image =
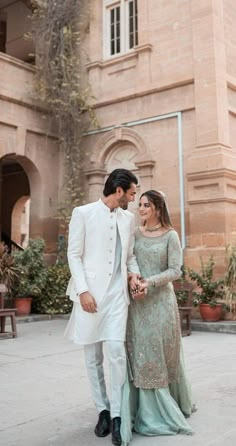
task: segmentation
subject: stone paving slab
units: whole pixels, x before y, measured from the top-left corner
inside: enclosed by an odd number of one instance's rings
[[[92,431],[97,419],[97,415],[92,403],[84,364],[83,349],[68,342],[63,337],[66,320],[58,319],[18,325],[18,338],[1,340],[0,345],[0,385],[1,389],[0,408],[0,446],[111,446],[111,436],[99,440]],[[195,432],[193,436],[143,437],[135,435],[131,446],[236,446],[236,336],[231,334],[211,333],[194,331],[191,336],[183,338],[186,363],[198,410],[189,421]]]

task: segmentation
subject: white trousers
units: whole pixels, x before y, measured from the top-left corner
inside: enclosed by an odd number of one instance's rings
[[[93,398],[95,405],[99,413],[106,409],[111,411],[111,416],[112,418],[120,416],[121,402],[121,390],[125,380],[126,368],[126,355],[123,341],[104,341],[84,346],[85,360]],[[109,365],[110,375],[110,402],[107,395],[104,373],[103,362],[103,343],[106,342],[106,347]]]

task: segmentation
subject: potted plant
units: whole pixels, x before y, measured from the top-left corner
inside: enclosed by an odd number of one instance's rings
[[[223,304],[220,301],[224,295],[224,289],[223,287],[224,283],[224,279],[214,280],[214,268],[215,264],[212,255],[205,264],[200,257],[201,267],[200,272],[197,272],[189,268],[188,269],[188,275],[193,282],[197,285],[197,290],[193,292],[193,306],[199,306],[200,314],[203,320],[210,322],[217,321],[221,318]]]
[[[32,298],[40,296],[42,288],[43,288],[46,280],[46,269],[43,258],[43,253],[45,245],[44,241],[41,239],[30,239],[27,247],[22,251],[17,251],[13,254],[16,267],[18,271],[18,276],[11,287],[11,291],[14,298],[14,304],[17,309],[17,315],[28,315],[31,311]]]
[[[192,304],[192,294],[193,286],[191,282],[187,280],[187,269],[183,264],[181,267],[182,272],[182,276],[177,280],[173,282],[174,290],[175,293],[180,316],[181,330],[183,336],[191,334],[191,326]]]
[[[227,268],[225,278],[225,285],[224,289],[226,305],[230,312],[233,319],[236,319],[236,247],[234,246],[228,246],[227,251]]]
[[[178,307],[182,307],[188,304],[189,296],[189,289],[193,289],[193,285],[187,279],[187,269],[185,265],[181,265],[181,270],[182,274],[180,278],[173,282],[174,288],[175,293],[178,306]],[[191,287],[189,287],[189,284],[191,284]]]
[[[8,247],[2,242],[0,242],[0,285],[1,285],[0,289],[0,293],[6,292],[11,290],[11,288],[14,282],[17,278],[18,276],[17,269],[14,262],[14,257],[8,253]]]

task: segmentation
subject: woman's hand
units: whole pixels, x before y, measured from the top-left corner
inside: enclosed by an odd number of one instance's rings
[[[128,273],[128,279],[129,285],[131,292],[132,292],[136,291],[139,287],[141,276],[138,274],[132,273]]]
[[[131,291],[131,292],[133,299],[138,300],[144,299],[146,297],[147,293],[147,289],[148,285],[145,279],[140,279],[136,287],[137,288]]]

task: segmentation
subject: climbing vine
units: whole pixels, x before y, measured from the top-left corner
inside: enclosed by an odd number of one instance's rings
[[[66,226],[73,207],[83,203],[84,196],[83,177],[83,171],[87,153],[83,153],[81,149],[81,137],[87,125],[92,122],[96,125],[95,113],[89,104],[91,100],[90,91],[88,87],[84,68],[86,57],[84,50],[84,43],[88,31],[89,17],[89,0],[38,0],[33,2],[32,23],[32,37],[35,47],[37,70],[35,89],[38,98],[48,111],[56,125],[64,162],[64,172],[63,187],[64,197],[59,210],[59,217],[62,225]]]

